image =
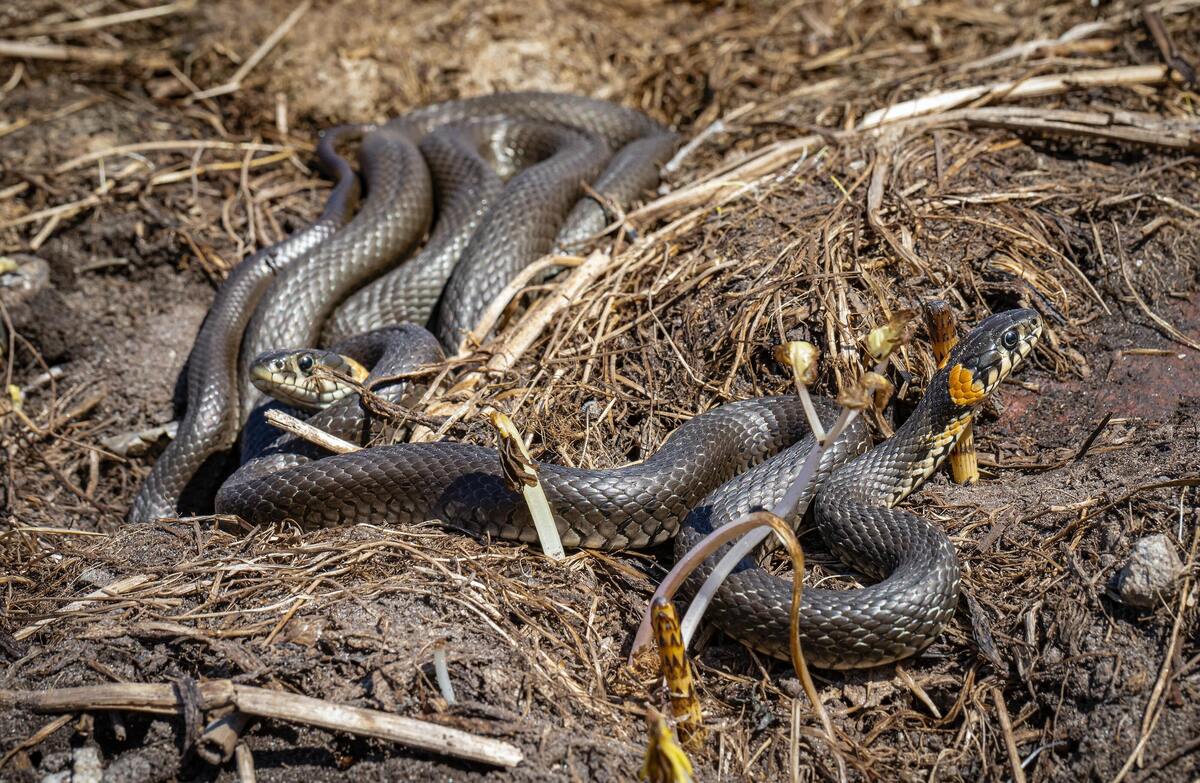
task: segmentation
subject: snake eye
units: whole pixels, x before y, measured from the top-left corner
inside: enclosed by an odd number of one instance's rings
[[[298,369],[302,372],[307,372],[312,369],[314,362],[312,355],[305,354],[298,359],[297,364]]]
[[[1019,336],[1016,330],[1009,330],[1002,336],[1001,340],[1004,347],[1009,349],[1013,348],[1018,344]]]

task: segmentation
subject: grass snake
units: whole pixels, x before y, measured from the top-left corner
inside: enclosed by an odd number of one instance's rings
[[[385,400],[397,399],[407,387],[393,377],[456,350],[484,307],[520,269],[544,253],[594,234],[608,221],[603,204],[580,190],[587,181],[603,201],[623,205],[653,185],[676,137],[636,111],[576,96],[530,93],[488,96],[425,107],[380,126],[347,126],[325,135],[318,152],[339,178],[324,214],[312,227],[242,263],[219,290],[187,365],[188,411],[176,440],[158,461],[131,511],[131,520],[177,514],[181,494],[214,457],[231,446],[258,395],[248,378],[287,375],[333,359],[302,346],[329,345],[371,371],[366,383]],[[966,336],[897,434],[873,449],[861,420],[828,449],[811,486],[817,526],[838,558],[878,581],[860,590],[805,590],[801,641],[811,663],[827,667],[868,666],[910,655],[926,646],[945,625],[956,604],[960,575],[952,544],[934,525],[893,507],[937,469],[973,410],[1028,353],[1041,332],[1034,312],[1020,309],[989,317]],[[611,549],[645,547],[673,538],[683,552],[706,533],[753,509],[771,507],[798,473],[813,444],[799,399],[787,395],[728,403],[687,421],[646,461],[619,468],[593,471],[543,463],[538,470],[566,546]],[[401,524],[435,519],[478,536],[533,542],[537,538],[522,497],[508,488],[495,449],[458,443],[400,444],[330,456],[289,435],[279,435],[256,453],[221,486],[214,507],[255,524],[292,520],[306,526],[357,523]],[[790,584],[746,559],[711,604],[716,622],[737,638],[776,656],[787,657]],[[374,432],[357,395],[348,395],[313,416],[311,422],[330,433],[365,444]],[[332,147],[346,136],[359,136],[365,198],[350,218],[359,185]],[[431,323],[438,337],[416,325]]]

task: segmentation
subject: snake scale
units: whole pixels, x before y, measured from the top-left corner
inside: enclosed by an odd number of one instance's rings
[[[396,400],[407,388],[393,377],[457,349],[485,306],[521,268],[544,253],[576,243],[605,227],[607,203],[625,205],[656,183],[659,168],[675,147],[676,137],[636,111],[576,96],[528,93],[466,99],[419,109],[381,126],[346,126],[322,139],[322,159],[337,169],[332,141],[359,134],[366,194],[358,211],[346,222],[355,195],[351,178],[341,177],[325,213],[311,229],[243,264],[254,270],[232,276],[222,289],[197,340],[188,369],[189,413],[194,399],[222,398],[221,416],[207,415],[208,431],[182,424],[174,451],[209,458],[223,449],[259,398],[248,380],[289,374],[301,380],[326,354],[302,346],[331,345],[354,366],[371,367],[367,385],[385,400]],[[873,448],[860,422],[824,453],[819,472],[806,491],[814,499],[816,524],[840,559],[879,581],[863,589],[804,591],[802,642],[809,661],[824,667],[869,666],[913,654],[937,636],[957,602],[959,571],[953,546],[931,523],[893,507],[936,469],[979,404],[1030,351],[1042,329],[1036,312],[1017,310],[990,316],[957,345],[948,367],[935,375],[917,409],[889,440]],[[602,471],[541,464],[538,470],[565,546],[609,549],[649,546],[673,538],[682,553],[706,533],[751,510],[771,506],[794,479],[813,445],[801,403],[790,395],[730,402],[685,422],[644,462]],[[215,509],[257,524],[292,520],[308,527],[363,522],[398,524],[434,519],[475,535],[531,542],[537,538],[522,497],[508,488],[495,449],[459,443],[399,444],[333,456],[283,434],[247,460],[217,492]],[[787,657],[790,585],[746,559],[713,599],[715,620],[731,634],[767,652]],[[135,503],[131,519],[176,513],[180,487],[195,480],[196,460],[182,462],[167,449]],[[353,393],[314,415],[312,422],[334,434],[366,444],[373,420]],[[254,289],[237,300],[226,288]],[[432,324],[435,336],[408,321]]]

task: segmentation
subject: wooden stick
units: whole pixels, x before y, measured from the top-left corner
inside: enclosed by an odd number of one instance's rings
[[[58,35],[96,30],[105,27],[156,18],[180,12],[190,11],[196,6],[195,0],[179,0],[179,1],[153,7],[133,10],[57,24],[37,24],[10,30],[8,34],[29,36],[40,35]]]
[[[1000,687],[995,687],[992,692],[1010,763],[1014,783],[1025,783],[1026,780],[1019,753],[1012,730],[1011,720]]]
[[[282,720],[378,738],[430,752],[503,767],[512,767],[524,760],[522,751],[514,745],[434,723],[374,710],[349,706],[302,695],[234,684],[229,680],[200,682],[197,687],[201,709],[207,710],[231,706],[248,715]],[[0,690],[0,702],[21,706],[40,712],[72,712],[80,710],[126,710],[173,714],[181,707],[175,687],[169,684],[122,683],[35,691]]]
[[[466,340],[467,344],[482,344],[514,297],[536,276],[550,269],[565,267],[576,267],[583,263],[584,259],[577,256],[549,255],[539,259],[523,269],[494,297],[480,316],[478,322],[471,330]]]
[[[280,410],[271,408],[265,411],[264,417],[266,421],[275,427],[322,447],[335,454],[344,454],[361,450],[361,447],[325,432]]]
[[[1200,150],[1200,132],[1195,123],[1186,123],[1134,112],[1116,111],[1103,112],[1037,108],[1031,107],[982,107],[945,112],[930,118],[942,122],[964,121],[973,125],[1059,136],[1083,136],[1184,150]]]
[[[303,0],[262,43],[225,83],[192,95],[191,100],[195,101],[235,92],[240,89],[245,78],[269,53],[311,7],[311,0]]]
[[[871,112],[864,117],[857,127],[859,131],[875,128],[881,125],[932,113],[946,111],[974,103],[999,99],[1009,100],[1058,94],[1080,88],[1160,83],[1168,79],[1168,68],[1162,65],[1146,65],[1081,71],[1030,78],[1022,81],[1010,80],[934,93]]]
[[[152,68],[166,68],[171,62],[165,55],[122,51],[122,50],[49,44],[38,44],[7,40],[0,40],[0,57],[41,59],[46,60],[81,62],[97,65],[121,65],[130,63]]]
[[[491,374],[502,373],[510,369],[539,336],[545,327],[563,310],[582,294],[583,290],[607,270],[613,261],[607,253],[596,251],[570,273],[561,285],[531,306],[522,319],[511,331],[496,338],[488,347],[495,352],[483,368],[463,376],[446,395],[464,394],[472,390]],[[471,401],[446,401],[431,407],[426,415],[437,417],[446,416],[447,420],[436,433],[424,428],[416,429],[411,440],[415,442],[432,441],[471,410]]]
[[[82,610],[95,600],[109,598],[129,592],[149,581],[151,577],[147,575],[133,575],[116,581],[104,587],[94,591],[81,599],[70,603],[65,606],[54,615],[37,621],[30,625],[20,629],[13,634],[13,638],[18,641],[24,640],[35,633],[43,627],[66,615]]]
[[[235,142],[207,139],[181,139],[168,141],[139,142],[93,151],[69,160],[59,165],[54,169],[54,173],[60,174],[108,157],[154,151],[188,151],[200,149],[211,149],[244,152],[279,152],[293,149],[288,146],[250,142]]]

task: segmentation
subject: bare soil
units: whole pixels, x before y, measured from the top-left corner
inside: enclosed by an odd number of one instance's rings
[[[526,759],[511,771],[457,762],[382,742],[275,720],[251,724],[243,736],[260,780],[620,780],[636,778],[646,746],[644,706],[666,707],[660,688],[622,665],[646,600],[670,564],[671,552],[574,555],[558,565],[513,544],[475,541],[437,529],[252,530],[208,518],[128,526],[123,515],[162,444],[121,457],[106,440],[176,418],[176,380],[216,286],[233,263],[315,217],[328,187],[310,168],[315,132],[334,123],[383,119],[424,103],[491,90],[550,89],[585,93],[641,108],[700,142],[663,186],[668,194],[806,133],[825,140],[762,175],[631,219],[646,244],[603,243],[616,262],[512,368],[476,395],[513,412],[541,458],[595,467],[644,458],[685,418],[722,402],[791,388],[771,349],[782,339],[812,339],[825,353],[820,389],[830,394],[858,370],[858,339],[893,309],[945,297],[967,324],[1012,305],[1038,307],[1049,327],[1042,345],[975,428],[984,480],[965,488],[937,475],[908,505],[946,528],[964,562],[966,599],[942,639],[916,658],[865,672],[815,672],[852,780],[1195,780],[1200,774],[1200,655],[1196,550],[1200,502],[1200,94],[1178,79],[1095,86],[992,105],[1137,116],[1190,134],[1190,146],[998,127],[963,117],[876,133],[853,130],[870,110],[935,92],[1057,73],[1157,65],[1163,59],[1135,3],[824,3],[324,2],[311,6],[232,92],[207,99],[193,93],[224,83],[296,6],[273,1],[181,5],[156,18],[76,31],[71,24],[147,5],[128,2],[10,4],[0,9],[3,38],[127,53],[129,63],[0,58],[0,256],[46,261],[51,284],[31,297],[1,289],[4,382],[15,394],[0,402],[0,690],[33,690],[121,682],[184,683],[219,678],[427,719],[517,744]],[[698,780],[787,780],[795,731],[800,779],[836,778],[838,768],[788,664],[763,659],[717,632],[704,632],[695,650],[710,740],[693,758]],[[84,752],[98,751],[108,780],[237,779],[234,762],[214,767],[194,754],[195,720],[129,712],[57,717],[9,707],[0,712],[0,780],[39,780],[80,767]],[[1156,609],[1131,609],[1113,598],[1108,584],[1140,537],[1168,535],[1186,569]],[[888,369],[900,392],[878,428],[906,414],[933,366],[923,334]],[[1178,2],[1163,9],[1164,28],[1185,62],[1200,59],[1200,6]],[[803,539],[817,578],[844,572],[812,534]],[[458,704],[446,704],[434,680],[433,652],[445,650]],[[1096,21],[1087,32],[1007,58],[992,55]],[[491,442],[486,426],[470,418],[452,436]],[[135,586],[97,601],[71,602],[133,576]]]

